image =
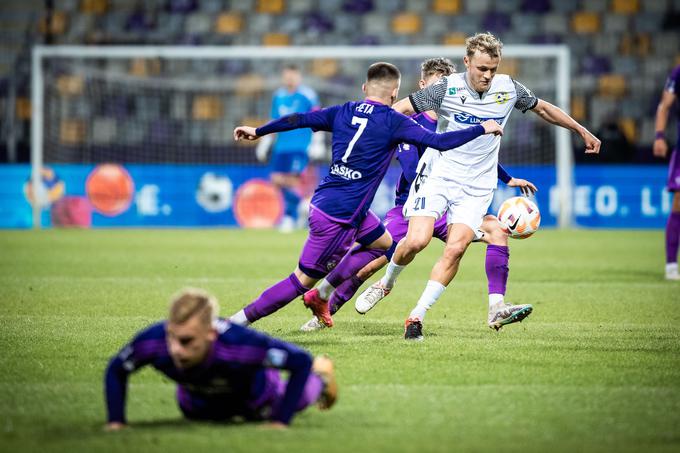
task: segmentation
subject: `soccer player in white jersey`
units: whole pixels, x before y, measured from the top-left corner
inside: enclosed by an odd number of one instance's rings
[[[422,322],[426,313],[438,299],[456,274],[461,259],[476,233],[491,202],[497,183],[497,167],[500,137],[482,136],[458,148],[456,153],[443,153],[435,158],[429,177],[420,185],[414,184],[403,213],[410,218],[407,237],[399,243],[382,279],[362,294],[359,298],[384,296],[394,285],[399,274],[431,240],[434,222],[445,214],[449,230],[443,254],[434,266],[425,289],[405,323],[405,339],[410,340],[422,340]],[[558,107],[535,97],[530,90],[507,75],[496,73],[501,59],[502,43],[490,33],[479,33],[466,40],[465,72],[442,78],[440,82],[412,94],[394,105],[395,109],[407,115],[431,109],[439,114],[438,132],[457,130],[493,118],[503,127],[514,107],[523,112],[530,110],[547,122],[564,127],[580,135],[585,143],[585,153],[599,153],[600,140]],[[488,325],[493,328],[521,320],[530,312],[525,305],[514,306],[490,298]]]

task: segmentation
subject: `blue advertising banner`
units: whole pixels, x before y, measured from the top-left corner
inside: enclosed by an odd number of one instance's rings
[[[95,227],[170,226],[209,226],[268,225],[252,221],[251,207],[257,204],[276,204],[275,209],[267,208],[270,218],[280,216],[280,201],[251,183],[268,179],[269,167],[228,165],[127,165],[123,168],[112,164],[96,167],[92,165],[54,165],[43,171],[43,187],[34,192],[29,185],[30,165],[0,165],[0,228],[30,228],[32,224],[31,208],[27,195],[35,193],[45,207],[42,218],[43,226],[76,224]],[[672,194],[665,190],[666,168],[661,166],[576,166],[574,177],[574,212],[577,225],[585,227],[620,228],[663,228],[671,206]],[[554,226],[559,208],[554,166],[508,167],[509,174],[530,180],[540,187],[535,200],[541,210],[543,226]],[[395,185],[399,175],[399,166],[393,166],[379,188],[372,209],[381,216],[393,206]],[[503,200],[519,193],[500,183],[490,211],[495,212]],[[321,179],[328,171],[327,166],[319,166],[315,172]],[[310,188],[316,181],[307,181]]]

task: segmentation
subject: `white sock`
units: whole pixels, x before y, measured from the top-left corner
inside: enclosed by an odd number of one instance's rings
[[[426,311],[430,309],[438,299],[446,288],[446,287],[437,281],[429,280],[416,306],[411,313],[409,317],[412,318],[417,318],[422,321],[424,319]]]
[[[246,317],[244,310],[240,310],[240,311],[236,313],[230,317],[230,323],[231,321],[234,325],[235,324],[243,326],[247,326],[251,324]]]
[[[502,294],[489,294],[489,308],[490,308],[498,304],[500,304],[504,302],[504,295]]]
[[[317,289],[319,292],[320,297],[325,300],[328,300],[335,289],[325,278],[321,280],[321,281],[317,287]]]
[[[382,286],[386,288],[391,289],[394,285],[398,276],[406,266],[399,265],[395,263],[391,260],[388,264],[385,275],[381,280]]]
[[[675,263],[666,263],[666,274],[673,274],[678,273],[678,264],[677,262]]]

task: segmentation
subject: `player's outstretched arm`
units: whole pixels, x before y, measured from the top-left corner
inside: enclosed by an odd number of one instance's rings
[[[260,137],[256,133],[256,128],[249,126],[239,126],[234,129],[233,136],[235,141],[246,140],[252,141],[257,139]]]
[[[410,116],[416,113],[414,106],[413,106],[409,97],[406,97],[396,102],[392,107],[395,110],[405,115]]]
[[[531,110],[538,115],[544,120],[552,124],[560,126],[568,129],[579,134],[585,142],[585,153],[599,153],[601,141],[583,126],[561,109],[554,105],[546,101],[539,99],[535,107]]]
[[[656,111],[655,122],[655,139],[653,145],[653,153],[655,157],[665,158],[669,149],[664,134],[666,127],[670,109],[676,99],[675,93],[665,90],[664,91]]]

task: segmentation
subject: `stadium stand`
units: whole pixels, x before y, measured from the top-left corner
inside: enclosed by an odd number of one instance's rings
[[[367,45],[462,44],[466,35],[487,30],[497,33],[506,44],[566,43],[572,50],[572,111],[576,117],[596,131],[613,112],[619,112],[623,131],[638,149],[650,147],[653,134],[653,117],[663,79],[674,64],[680,63],[680,0],[423,0],[217,0],[56,0],[49,20],[41,0],[4,0],[0,5],[0,99],[5,125],[9,123],[8,112],[13,112],[13,133],[20,152],[8,157],[5,147],[10,127],[0,127],[0,161],[26,161],[28,156],[30,107],[30,47],[37,43],[74,44],[104,44],[279,45]],[[107,138],[124,131],[120,123],[111,119],[121,111],[113,104],[108,115],[99,116],[96,141],[104,142]],[[232,63],[208,62],[200,69],[235,76],[241,81],[251,77],[252,68]],[[342,65],[332,60],[328,62],[311,61],[309,71],[317,77],[342,81]],[[225,114],[224,108],[210,99],[195,100],[191,110],[194,117],[214,117]],[[63,140],[79,141],[84,133],[82,124],[72,122],[59,126]],[[153,63],[131,62],[118,68],[134,74],[154,73]],[[62,80],[60,88],[76,96],[83,95],[77,80]],[[501,70],[512,74],[517,62],[505,61]],[[242,82],[244,93],[253,88],[251,82]],[[159,124],[153,127],[160,135],[167,125]],[[174,99],[171,104],[181,104],[182,99]],[[145,105],[147,111],[155,106]]]

